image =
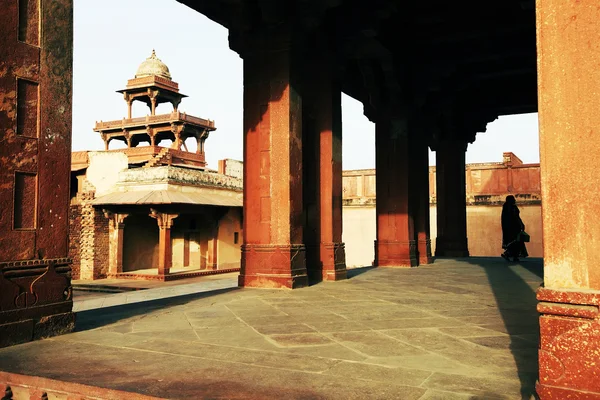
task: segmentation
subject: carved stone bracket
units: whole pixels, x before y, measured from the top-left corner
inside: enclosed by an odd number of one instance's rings
[[[160,229],[169,229],[172,227],[174,220],[180,215],[177,213],[163,213],[151,207],[149,216],[156,219]]]
[[[104,215],[108,220],[109,218],[109,223],[112,228],[123,229],[124,227],[124,221],[129,215],[130,214],[122,213],[115,213],[107,209],[102,209],[102,211]]]

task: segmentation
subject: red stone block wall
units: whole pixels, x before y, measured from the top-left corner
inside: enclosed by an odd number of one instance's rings
[[[81,204],[72,204],[70,208],[69,219],[69,256],[72,261],[72,279],[79,279],[81,263],[80,251],[81,231]]]
[[[94,213],[93,217],[94,221],[94,274],[93,272],[94,279],[106,278],[109,270],[109,221],[100,209],[94,207]]]

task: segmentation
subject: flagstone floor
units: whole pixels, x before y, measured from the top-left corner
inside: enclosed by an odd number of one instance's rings
[[[519,264],[510,264],[499,258],[472,258],[459,260],[438,259],[433,265],[410,269],[370,268],[350,270],[350,279],[339,282],[327,282],[294,291],[280,290],[240,289],[222,284],[214,290],[171,297],[152,297],[153,289],[144,290],[145,301],[92,309],[77,313],[77,332],[62,336],[0,350],[0,370],[145,394],[163,398],[192,399],[457,399],[530,399],[532,395],[537,373],[538,317],[534,292],[542,281],[542,262],[538,259],[529,259]]]

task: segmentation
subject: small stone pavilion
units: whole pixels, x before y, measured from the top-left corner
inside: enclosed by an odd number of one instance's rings
[[[70,237],[70,255],[73,260],[73,274],[75,278],[92,279],[111,277],[167,280],[212,273],[238,270],[241,256],[242,180],[237,177],[211,171],[206,168],[204,144],[210,132],[216,130],[214,121],[198,118],[179,111],[178,106],[185,95],[181,94],[177,83],[173,81],[168,67],[153,53],[140,65],[134,78],[129,80],[125,89],[118,91],[123,94],[128,107],[128,117],[120,120],[96,123],[94,130],[101,134],[106,150],[76,152],[72,153]],[[137,100],[146,103],[150,110],[150,115],[133,118],[132,103]],[[156,115],[156,105],[166,102],[173,104],[173,111],[167,114]],[[109,149],[112,140],[123,141],[128,147],[120,149]],[[196,143],[196,151],[189,151],[187,143],[193,139]],[[160,145],[166,142],[171,142],[167,148]]]

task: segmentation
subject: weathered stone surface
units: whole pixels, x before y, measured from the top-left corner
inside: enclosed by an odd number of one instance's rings
[[[482,337],[462,337],[470,328],[482,334],[478,324],[456,318],[434,317],[428,308],[435,303],[425,289],[453,283],[457,278],[472,285],[474,294],[447,294],[445,298],[457,309],[475,303],[481,298],[503,308],[516,302],[522,310],[535,310],[536,302],[531,289],[519,290],[509,296],[499,295],[511,291],[525,274],[523,267],[506,268],[503,259],[475,265],[444,260],[431,266],[415,269],[369,269],[342,282],[320,284],[298,291],[238,289],[218,294],[193,297],[152,300],[153,289],[143,290],[147,302],[112,307],[80,313],[78,317],[79,332],[0,350],[0,370],[51,377],[76,383],[96,385],[111,389],[136,391],[147,395],[171,398],[199,397],[290,398],[409,399],[446,394],[448,399],[473,398],[521,398],[521,393],[531,394],[537,372],[537,350],[530,347],[509,347],[507,339],[520,345],[523,340],[511,330],[515,322],[531,318],[528,313],[489,313],[484,320],[503,326],[506,320],[508,334],[498,334],[502,343],[471,341]],[[374,313],[372,318],[351,319],[353,311],[365,314],[370,308]],[[410,318],[383,319],[401,312],[417,313]],[[405,300],[408,295],[416,301],[408,306],[390,300]],[[537,324],[529,324],[528,332],[535,340]],[[541,271],[541,262],[528,267]],[[457,329],[454,336],[442,329]],[[487,278],[495,275],[493,284]]]
[[[34,334],[33,338],[36,340],[64,334],[73,331],[75,327],[75,313],[64,313],[41,317],[35,324],[34,329]]]
[[[73,33],[71,0],[12,2],[5,4],[0,19],[0,36],[4,44],[0,47],[0,183],[0,329],[0,346],[18,343],[35,337],[33,325],[42,319],[71,309],[70,278],[70,261],[68,257],[68,226],[71,136],[72,43]]]
[[[0,347],[5,347],[33,340],[34,320],[24,320],[11,323],[7,323],[0,325]]]

